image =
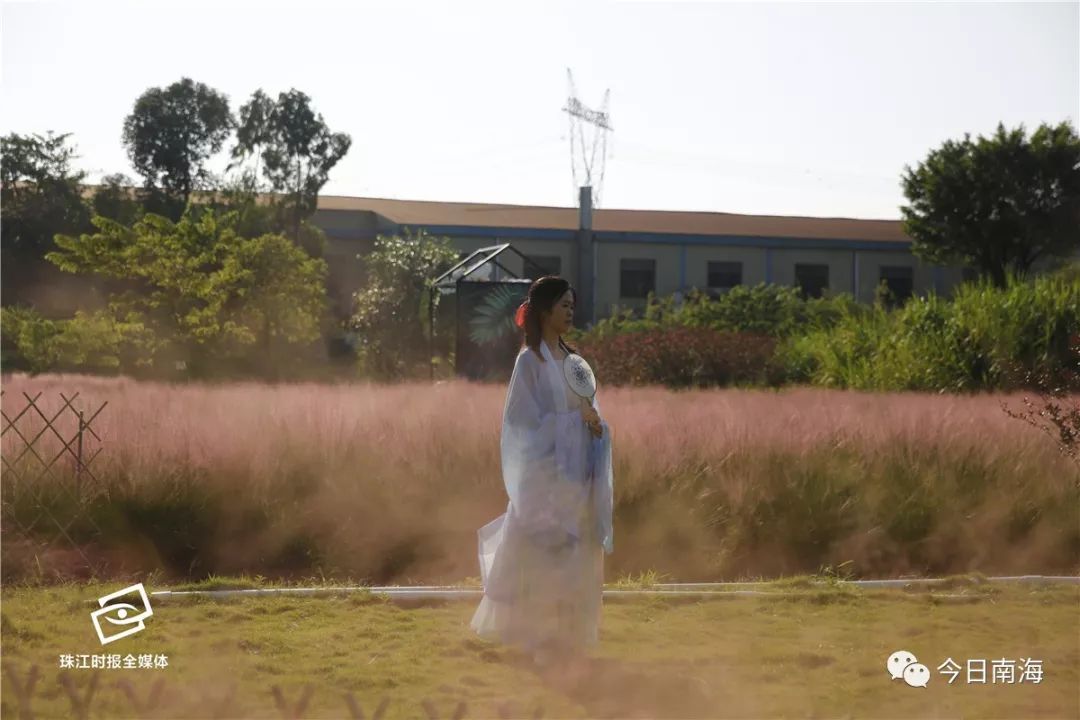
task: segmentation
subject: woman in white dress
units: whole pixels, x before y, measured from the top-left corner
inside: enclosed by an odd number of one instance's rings
[[[560,336],[572,326],[576,294],[565,279],[549,275],[534,282],[515,319],[524,332],[524,342],[515,362],[504,409],[500,442],[502,474],[509,501],[506,512],[478,530],[479,556],[484,594],[469,626],[481,637],[519,648],[532,656],[537,664],[546,665],[557,659],[575,659],[597,643],[602,603],[603,557],[613,551],[611,445],[609,428],[594,408],[570,389],[563,374],[562,361],[572,350]]]

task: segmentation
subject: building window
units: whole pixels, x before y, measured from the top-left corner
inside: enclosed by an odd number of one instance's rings
[[[721,291],[728,290],[742,283],[742,263],[727,261],[710,261],[707,265],[707,286],[710,291],[717,290]]]
[[[795,264],[795,283],[805,297],[816,298],[821,297],[829,285],[829,266],[822,264]]]
[[[655,259],[620,259],[620,298],[646,298],[649,292],[655,292]]]
[[[913,294],[913,271],[911,267],[901,266],[881,266],[879,274],[879,282],[884,282],[896,302],[903,303]]]
[[[525,274],[528,278],[533,279],[548,275],[561,275],[561,256],[555,256],[527,255],[529,262],[525,264]]]

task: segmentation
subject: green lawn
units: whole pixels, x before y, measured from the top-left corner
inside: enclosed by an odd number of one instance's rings
[[[217,717],[284,717],[275,705],[273,685],[293,707],[309,684],[314,689],[303,718],[350,718],[345,692],[350,692],[366,718],[372,718],[381,699],[389,698],[384,718],[425,718],[424,699],[441,719],[451,717],[459,701],[467,703],[465,718],[498,717],[500,704],[509,699],[514,717],[529,717],[542,705],[545,717],[669,717],[1080,718],[1080,587],[1041,587],[958,582],[954,587],[932,591],[861,591],[787,581],[762,588],[793,595],[680,601],[669,598],[605,601],[601,642],[586,676],[571,681],[538,675],[512,651],[475,639],[468,627],[473,600],[404,608],[365,593],[232,599],[156,598],[145,631],[102,647],[88,617],[97,597],[124,587],[119,583],[2,590],[3,717],[17,718],[20,704],[13,681],[24,683],[31,664],[41,668],[30,702],[36,717],[75,717],[68,694],[60,682],[59,654],[167,654],[167,669],[103,669],[90,708],[90,718],[213,718],[216,701],[235,683],[234,703]],[[964,666],[968,659],[1041,659],[1042,683],[967,685],[963,673],[951,686],[937,668],[949,656]],[[916,688],[888,679],[886,657],[899,648],[912,652],[932,671],[928,688]],[[126,679],[143,702],[158,679],[165,680],[158,710],[137,714],[118,681]],[[66,670],[80,693],[86,692],[93,670]]]

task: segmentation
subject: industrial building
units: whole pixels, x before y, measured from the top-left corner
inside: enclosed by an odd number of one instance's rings
[[[568,278],[579,292],[580,323],[587,324],[610,315],[617,308],[642,307],[650,290],[660,296],[696,288],[719,293],[738,284],[774,283],[797,286],[813,297],[825,291],[851,293],[861,301],[872,302],[878,283],[884,280],[899,298],[931,291],[946,293],[966,276],[963,268],[923,264],[910,251],[911,240],[902,231],[901,221],[746,215],[725,213],[603,209],[591,210],[587,192],[582,191],[582,209],[473,203],[413,201],[333,196],[321,196],[313,222],[328,235],[326,259],[341,291],[351,293],[362,277],[361,256],[371,249],[376,235],[423,230],[449,239],[463,257],[474,249],[507,242],[545,270]],[[506,269],[523,276],[535,275],[512,265]]]

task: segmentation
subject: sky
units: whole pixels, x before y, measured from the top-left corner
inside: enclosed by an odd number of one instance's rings
[[[351,151],[332,171],[322,194],[574,207],[577,197],[571,158],[567,68],[572,69],[578,98],[597,109],[608,89],[611,126],[598,205],[605,208],[711,211],[754,214],[897,219],[904,201],[899,177],[946,140],[992,134],[999,123],[1032,131],[1040,124],[1080,120],[1080,3],[890,3],[556,2],[277,2],[269,1],[107,2],[3,2],[0,129],[4,133],[71,133],[90,182],[117,171],[136,177],[120,140],[124,120],[141,92],[189,77],[227,94],[234,113],[259,88],[274,96],[293,87],[308,94],[331,130],[351,135]],[[227,162],[223,152],[210,166],[221,171]]]

